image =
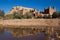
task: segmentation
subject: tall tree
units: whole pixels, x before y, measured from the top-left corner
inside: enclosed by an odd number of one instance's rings
[[[0,17],[4,17],[5,13],[3,10],[0,10]]]

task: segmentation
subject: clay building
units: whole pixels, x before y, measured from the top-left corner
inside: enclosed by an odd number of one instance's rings
[[[44,8],[44,12],[40,12],[42,16],[50,14],[51,16],[55,11],[56,13],[56,8],[54,7],[47,7],[49,8]]]
[[[12,14],[15,12],[19,13],[24,15],[26,12],[31,12],[29,11],[34,9],[30,8],[19,6],[15,6],[17,7],[13,7],[10,11],[9,13]]]
[[[55,11],[56,13],[56,8],[54,7],[47,7],[49,8],[44,8],[44,13],[52,15]]]
[[[38,17],[36,16],[42,15],[42,16],[50,14],[51,16],[55,11],[56,13],[56,9],[57,8],[53,7],[44,8],[44,12],[38,11],[36,9],[30,8],[20,6],[16,6],[12,8],[9,13],[12,14],[13,14],[14,10],[16,12],[24,15],[25,14],[28,12],[28,13],[32,14],[32,16]]]

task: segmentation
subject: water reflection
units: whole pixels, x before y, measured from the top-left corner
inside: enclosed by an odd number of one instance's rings
[[[0,34],[3,34],[4,32],[4,28],[0,28]]]
[[[0,40],[48,40],[48,38],[46,34],[45,35],[45,31],[42,32],[41,29],[37,29],[25,28],[26,29],[22,28],[0,28]],[[57,40],[57,38],[55,38],[56,40]],[[59,40],[60,39],[58,39],[58,40]]]

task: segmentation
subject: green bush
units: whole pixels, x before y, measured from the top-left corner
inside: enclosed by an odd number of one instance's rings
[[[55,12],[52,14],[52,18],[57,18],[58,16],[57,12]]]
[[[7,19],[22,19],[23,17],[23,15],[16,12],[12,13],[14,14],[8,14],[4,17]]]
[[[47,17],[48,19],[52,18],[50,14],[49,13]]]
[[[5,14],[5,19],[13,19],[14,18],[13,14],[7,14],[6,16]]]
[[[44,14],[43,18],[47,18],[49,16],[45,15]]]
[[[23,17],[23,15],[21,14],[17,14],[13,17],[17,19],[22,19]]]
[[[37,16],[37,18],[43,18],[42,15],[38,15],[40,16]]]
[[[33,18],[32,17],[32,15],[31,14],[27,12],[28,13],[24,14],[24,18],[27,19]]]
[[[60,18],[60,10],[58,13],[58,18]]]

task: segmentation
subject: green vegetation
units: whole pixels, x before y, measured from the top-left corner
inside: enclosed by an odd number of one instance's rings
[[[11,14],[8,14],[4,17],[7,19],[31,19],[32,17],[32,15],[31,14],[27,12],[26,14],[22,15],[22,13],[13,12],[15,13]]]
[[[7,14],[5,17],[5,19],[22,19],[23,17],[23,15],[16,12],[12,13],[14,14]]]
[[[25,14],[24,15],[21,13],[14,12],[13,14],[8,14],[4,17],[7,19],[32,19],[33,16],[29,13],[28,12]],[[33,18],[41,19],[42,18],[47,19],[56,18],[60,18],[60,12],[56,12],[54,13],[53,13],[52,17],[50,14],[42,16],[43,15],[40,15],[36,17]]]
[[[40,15],[36,17],[39,19],[43,18],[46,19],[50,19],[51,17],[51,15],[49,13],[48,15],[43,15],[45,16]]]
[[[13,17],[14,15],[14,19],[22,19],[23,17],[23,15],[16,12],[14,12]]]
[[[46,19],[47,17],[47,15],[45,15],[42,17]]]
[[[58,12],[54,12],[51,16],[50,14],[42,16],[42,15],[37,16],[37,17],[32,15],[31,13],[27,12],[23,15],[24,14],[15,12],[12,14],[6,14],[5,16],[5,12],[2,10],[0,10],[0,20],[1,18],[8,19],[30,19],[34,18],[41,19],[42,18],[47,19],[56,18],[60,18],[60,11]]]
[[[38,15],[40,16],[37,16],[37,18],[42,18],[42,15]]]
[[[58,16],[56,12],[54,12],[52,16],[52,18],[57,18]]]
[[[13,19],[14,18],[13,14],[9,14],[5,15],[5,18],[3,19]]]
[[[28,13],[24,14],[24,18],[27,19],[31,19],[32,17],[32,15],[31,14],[27,12]]]
[[[48,14],[47,18],[50,18],[48,19],[52,18],[50,14]]]
[[[0,10],[0,18],[3,18],[5,14],[6,13],[2,10]]]
[[[60,12],[58,12],[58,18],[60,18]]]
[[[53,12],[52,18],[60,18],[60,12],[55,12],[54,14]]]

